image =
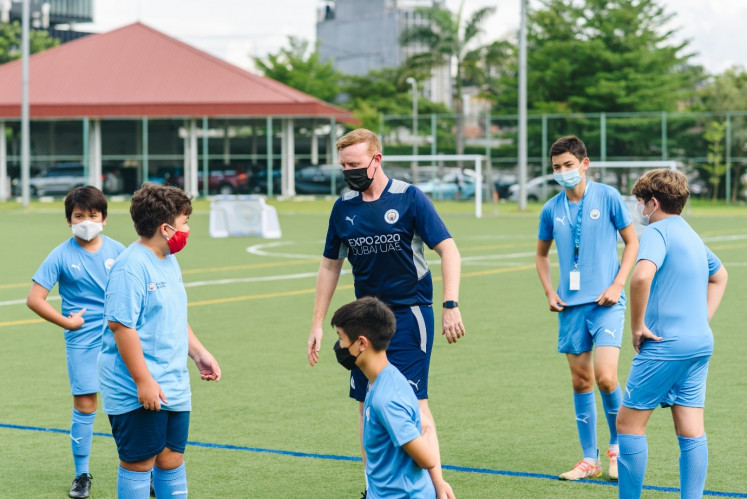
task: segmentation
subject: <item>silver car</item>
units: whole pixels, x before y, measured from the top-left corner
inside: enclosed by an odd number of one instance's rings
[[[85,175],[85,169],[83,164],[71,162],[72,163],[59,163],[54,165],[43,171],[39,175],[29,178],[29,191],[31,196],[60,195],[65,195],[74,188],[88,184],[88,179]],[[113,173],[102,175],[102,185],[104,193],[117,193],[122,189],[121,180]],[[19,181],[16,178],[13,182],[13,188],[16,195],[20,194],[21,186]]]

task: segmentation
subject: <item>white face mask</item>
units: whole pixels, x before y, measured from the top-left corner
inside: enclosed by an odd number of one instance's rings
[[[639,224],[643,226],[648,226],[650,222],[650,217],[655,212],[655,207],[648,215],[644,215],[643,212],[645,208],[645,203],[637,203],[635,210],[635,217]]]
[[[77,224],[72,224],[72,231],[73,235],[86,241],[90,241],[99,235],[103,230],[103,224],[99,222],[95,222],[90,220],[85,220]]]

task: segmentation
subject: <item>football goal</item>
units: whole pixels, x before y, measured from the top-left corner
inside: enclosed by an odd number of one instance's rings
[[[390,177],[400,179],[417,186],[422,190],[433,200],[459,200],[474,201],[474,213],[477,218],[482,217],[482,205],[484,199],[490,199],[490,188],[484,180],[485,157],[480,155],[384,155],[383,160],[384,169]]]

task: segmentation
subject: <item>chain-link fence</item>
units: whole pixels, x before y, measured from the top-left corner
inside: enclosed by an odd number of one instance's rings
[[[565,135],[578,135],[586,144],[593,167],[594,161],[642,161],[675,160],[690,180],[695,195],[733,202],[747,198],[747,111],[726,112],[628,113],[550,114],[528,115],[528,177],[532,178],[550,173],[549,149],[554,140]],[[386,154],[482,154],[494,171],[508,175],[516,173],[518,161],[518,116],[479,115],[464,116],[464,151],[457,151],[456,115],[420,115],[415,128],[412,116],[390,116],[382,116],[379,130]],[[714,127],[722,133],[706,133]]]

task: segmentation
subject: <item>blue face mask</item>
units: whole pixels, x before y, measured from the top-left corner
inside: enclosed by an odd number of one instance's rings
[[[578,185],[582,178],[578,168],[574,168],[576,169],[566,171],[561,173],[554,174],[554,180],[565,189],[573,189]]]

